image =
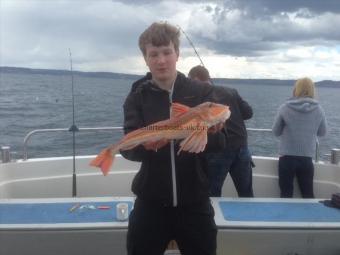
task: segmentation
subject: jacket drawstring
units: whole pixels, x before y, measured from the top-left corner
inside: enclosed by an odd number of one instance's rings
[[[178,205],[177,190],[176,172],[175,161],[175,155],[174,140],[171,140],[170,143],[171,164],[172,178],[173,199],[173,207],[175,207]],[[172,98],[174,87],[174,86],[176,79],[175,79],[171,90],[169,94],[170,107],[169,108],[170,112],[170,116],[171,118],[172,106]]]

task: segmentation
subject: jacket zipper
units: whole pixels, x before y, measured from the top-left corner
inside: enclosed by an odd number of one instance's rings
[[[174,144],[174,140],[171,140],[170,143],[171,164],[172,176],[172,180],[173,198],[173,207],[177,207],[178,203],[177,192],[176,171],[175,164],[175,153]],[[169,106],[170,116],[171,118],[172,106],[172,98],[174,86],[175,80],[172,87],[172,88],[169,94],[170,108]]]

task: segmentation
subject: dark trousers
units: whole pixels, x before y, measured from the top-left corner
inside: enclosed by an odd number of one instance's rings
[[[281,156],[279,159],[279,184],[281,192],[281,198],[289,198],[293,197],[293,189],[294,177],[296,176],[299,187],[303,198],[314,198],[313,186],[314,166],[311,157],[295,156]]]
[[[252,162],[251,155],[246,145],[236,150],[226,149],[224,151],[216,153],[211,153],[207,154],[208,168],[208,175],[210,186],[210,195],[213,197],[220,197],[222,193],[222,189],[223,185],[228,173],[230,173],[232,179],[239,197],[253,197],[252,178],[252,168],[251,164]]]
[[[216,255],[216,246],[217,228],[214,219],[214,211],[209,201],[202,204],[184,207],[167,207],[151,204],[136,198],[135,206],[130,215],[127,238],[127,247],[128,255],[162,255],[164,252],[170,240],[175,240],[182,254],[189,255]]]

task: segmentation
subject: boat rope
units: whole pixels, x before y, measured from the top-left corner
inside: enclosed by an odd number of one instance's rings
[[[72,94],[72,125],[69,130],[70,131],[72,132],[73,138],[72,144],[73,146],[73,164],[72,183],[72,196],[75,197],[77,196],[77,188],[76,169],[76,164],[75,160],[76,152],[75,150],[76,144],[75,132],[79,131],[78,127],[75,124],[75,109],[74,90],[74,80],[73,71],[72,58],[72,54],[70,49],[69,47],[70,65],[71,80]]]

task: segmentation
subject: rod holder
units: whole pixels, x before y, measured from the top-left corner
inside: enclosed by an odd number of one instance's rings
[[[332,149],[331,152],[331,163],[334,164],[339,164],[340,160],[340,149]]]
[[[10,148],[9,146],[2,146],[1,149],[1,155],[2,163],[7,163],[11,161]]]

